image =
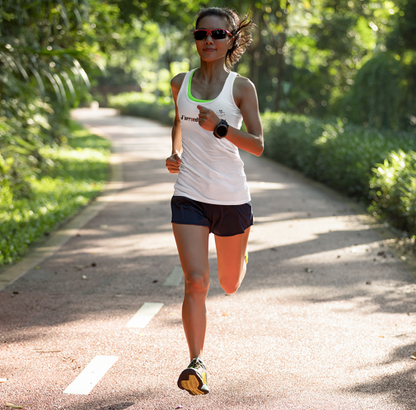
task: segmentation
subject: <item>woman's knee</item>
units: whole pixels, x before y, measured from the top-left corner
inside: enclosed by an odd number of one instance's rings
[[[239,288],[244,278],[246,270],[246,268],[243,264],[243,267],[239,269],[230,269],[226,272],[219,272],[219,281],[222,288],[227,294],[232,294],[236,292]]]
[[[204,294],[208,293],[210,282],[209,272],[192,271],[185,274],[185,289],[186,293],[199,294]]]
[[[223,290],[228,294],[232,294],[236,292],[239,288],[240,287],[240,283],[239,282],[229,281],[220,281],[220,284]]]

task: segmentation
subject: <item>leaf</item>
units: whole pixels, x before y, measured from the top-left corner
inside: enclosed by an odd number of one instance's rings
[[[24,407],[22,406],[16,405],[9,403],[5,402],[5,406],[10,408],[19,409],[24,409]]]
[[[41,94],[44,95],[45,93],[45,86],[43,81],[41,77],[39,72],[34,68],[31,66],[29,66],[30,71],[31,70],[35,77],[39,87]]]

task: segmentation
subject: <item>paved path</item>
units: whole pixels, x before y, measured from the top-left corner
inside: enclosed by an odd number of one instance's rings
[[[106,205],[92,213],[82,228],[69,231],[72,235],[64,245],[0,292],[0,408],[6,402],[38,410],[60,409],[71,410],[177,409],[208,410],[267,409],[290,410],[366,410],[415,409],[416,362],[410,358],[415,349],[416,284],[409,271],[384,243],[382,238],[351,210],[346,201],[327,190],[266,159],[244,155],[256,218],[249,244],[250,257],[248,274],[240,290],[234,296],[226,296],[217,282],[215,253],[211,245],[212,285],[208,301],[209,318],[205,357],[209,372],[209,383],[212,393],[203,397],[192,397],[175,387],[177,376],[188,363],[188,354],[181,323],[182,288],[179,263],[171,230],[169,203],[175,178],[165,170],[164,161],[170,150],[170,130],[151,121],[115,116],[108,110],[81,110],[76,113],[79,120],[112,138],[117,150],[115,168],[123,171],[114,177],[112,187],[117,190],[95,202]]]

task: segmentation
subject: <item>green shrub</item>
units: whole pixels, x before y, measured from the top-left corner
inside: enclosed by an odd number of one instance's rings
[[[324,183],[342,193],[371,205],[369,209],[374,215],[389,219],[392,225],[408,232],[412,235],[416,235],[416,192],[415,155],[412,151],[416,146],[416,134],[407,132],[380,131],[346,123],[335,119],[324,121],[303,116],[274,113],[265,113],[262,117],[265,139],[265,155],[279,162],[302,172],[307,176]],[[394,159],[394,152],[400,150],[404,156],[400,163],[405,168],[400,168]],[[395,174],[394,182],[385,175]]]
[[[48,234],[58,224],[68,217],[74,215],[81,206],[85,205],[101,191],[108,178],[108,167],[110,151],[110,142],[92,134],[73,123],[73,136],[67,145],[60,147],[46,145],[40,150],[45,164],[39,175],[33,175],[26,180],[31,186],[31,195],[29,199],[15,194],[16,186],[12,190],[6,179],[3,183],[0,193],[0,267],[12,263],[24,254],[29,245]]]
[[[122,115],[125,115],[141,117],[152,119],[168,125],[172,125],[174,120],[175,112],[174,105],[170,97],[157,97],[152,94],[141,93],[137,92],[131,92],[129,93],[124,93],[109,97],[108,102],[109,106],[118,109]]]
[[[391,152],[382,164],[376,164],[370,183],[372,202],[369,209],[374,215],[392,222],[398,228],[404,231],[409,231],[414,235],[416,232],[416,152],[412,151],[406,153],[401,150]]]
[[[288,166],[299,170],[308,176],[324,183],[350,196],[369,201],[369,183],[374,165],[383,161],[391,150],[400,148],[407,151],[415,147],[416,143],[415,134],[403,132],[396,133],[389,131],[382,132],[351,124],[344,124],[340,119],[322,120],[311,118],[305,116],[274,113],[265,113],[262,117],[265,139],[265,155]]]

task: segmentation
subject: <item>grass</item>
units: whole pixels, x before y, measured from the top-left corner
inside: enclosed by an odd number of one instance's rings
[[[42,175],[32,177],[29,181],[32,187],[32,193],[30,198],[16,200],[8,188],[3,186],[0,192],[0,268],[13,263],[24,255],[30,245],[46,236],[67,218],[73,216],[83,206],[87,205],[103,188],[109,176],[110,141],[101,138],[80,127],[77,123],[72,123],[71,128],[73,137],[69,139],[68,144],[62,147],[43,147],[41,153],[48,165],[48,170]]]

